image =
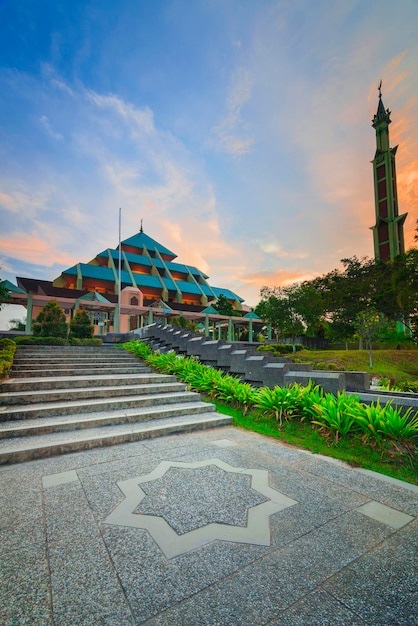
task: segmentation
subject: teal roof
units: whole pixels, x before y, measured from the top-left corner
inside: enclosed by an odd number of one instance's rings
[[[210,305],[207,307],[202,311],[200,312],[206,315],[219,315],[219,311],[218,311],[211,305]]]
[[[135,263],[147,266],[151,266],[152,265],[151,261],[147,255],[139,255],[127,252],[124,253],[129,263]],[[119,258],[119,250],[110,250],[111,255],[113,260],[117,262]],[[99,257],[103,257],[108,259],[108,249],[95,256]],[[156,266],[158,261],[162,267],[162,263],[157,259],[153,259]]]
[[[150,259],[147,254],[141,254],[145,246],[149,252],[156,251],[173,259],[177,256],[168,249],[141,231],[129,238],[121,242],[126,245],[137,249],[138,253],[132,252],[124,252],[128,263],[142,265],[149,268],[153,266],[157,269],[161,276],[139,273],[132,270],[132,274],[128,270],[122,270],[121,275],[122,286],[132,285],[131,275],[133,276],[138,287],[145,286],[160,289],[164,286],[168,290],[172,292],[179,291],[184,294],[204,295],[209,298],[214,299],[223,294],[230,300],[244,302],[243,298],[226,288],[213,287],[204,281],[209,277],[194,266],[189,266],[168,260],[163,262],[158,256],[154,256]],[[82,277],[114,283],[118,273],[118,267],[119,251],[108,249],[99,253],[96,257],[108,259],[110,255],[114,262],[114,267],[101,266],[90,263],[81,263],[73,266],[63,271],[62,275],[78,276],[79,270]],[[174,272],[180,272],[188,275],[191,280],[173,280],[165,275],[165,269]]]
[[[205,279],[209,277],[194,267],[170,261],[165,261],[164,263],[158,258],[153,258],[151,263],[150,258],[146,255],[135,254],[130,252],[124,252],[129,264],[130,263],[135,263],[149,267],[153,264],[160,269],[165,269],[166,266],[171,271],[178,271],[186,274],[189,272],[195,276],[201,276]],[[110,250],[113,261],[118,261],[119,257],[119,250]],[[95,256],[108,259],[108,250],[104,250]]]
[[[105,303],[111,302],[102,295],[96,291],[93,292],[90,292],[78,298],[78,300],[89,301],[93,301]]]
[[[212,290],[216,295],[218,297],[222,294],[226,296],[226,298],[239,301],[239,302],[243,302],[245,300],[230,290],[228,289],[215,287],[211,287]]]
[[[176,284],[182,293],[188,293],[202,295],[202,291],[199,288],[194,282],[180,281],[175,281]]]
[[[0,281],[0,284],[10,293],[14,293],[25,294],[25,296],[27,292],[7,280],[2,280],[4,281]]]
[[[177,255],[172,252],[167,248],[156,241],[147,235],[143,232],[140,232],[127,239],[122,241],[122,243],[139,249],[143,249],[144,245],[150,251],[154,250],[158,250],[161,254],[165,254],[172,257],[174,259]]]
[[[245,319],[260,320],[259,316],[255,313],[253,311],[249,311],[246,315],[243,316],[244,318]]]

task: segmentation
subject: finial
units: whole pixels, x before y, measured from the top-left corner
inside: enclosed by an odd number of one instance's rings
[[[382,80],[381,78],[379,85],[378,84],[379,98],[381,99],[382,94],[381,93],[382,84]]]
[[[143,233],[143,218],[141,218],[140,223],[140,233]]]

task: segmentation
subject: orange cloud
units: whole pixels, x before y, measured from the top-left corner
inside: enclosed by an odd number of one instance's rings
[[[3,193],[0,193],[0,204],[6,205],[10,207],[10,208],[14,208],[15,206],[15,202],[12,197],[7,194]]]
[[[74,259],[69,255],[55,249],[44,240],[35,234],[30,234],[16,233],[13,237],[5,238],[0,238],[0,247],[4,255],[20,259],[30,263],[46,266],[53,266],[55,263],[60,264],[71,265],[75,263]]]

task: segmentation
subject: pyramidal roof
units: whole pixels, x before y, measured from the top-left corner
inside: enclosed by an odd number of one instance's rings
[[[162,254],[169,256],[173,259],[177,257],[177,255],[161,244],[146,234],[141,230],[141,231],[132,236],[124,240],[120,243],[139,249],[143,249],[144,247],[148,250],[157,250]]]

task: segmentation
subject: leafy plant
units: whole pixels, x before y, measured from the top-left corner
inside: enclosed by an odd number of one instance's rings
[[[239,382],[232,386],[233,398],[234,404],[242,409],[244,415],[246,415],[250,407],[254,406],[258,398],[258,394],[254,387],[248,383],[243,383]]]
[[[301,421],[308,419],[310,420],[317,415],[317,411],[313,406],[321,404],[325,395],[323,388],[319,385],[316,385],[310,380],[307,386],[301,389]]]
[[[381,405],[379,400],[368,405],[360,403],[355,409],[353,413],[353,417],[355,421],[360,427],[364,434],[364,440],[372,440],[376,443],[381,443],[383,433],[382,426],[386,416],[386,405],[382,406]]]
[[[353,414],[358,408],[358,399],[352,396],[348,396],[345,392],[339,392],[336,397],[332,394],[326,394],[320,403],[314,404],[312,407],[316,414],[316,419],[312,419],[312,423],[318,425],[324,432],[328,432],[335,437],[335,441],[337,444],[340,436],[344,437],[358,429],[358,425]]]
[[[301,404],[300,389],[293,387],[280,387],[276,386],[272,389],[267,387],[260,388],[257,393],[255,406],[259,408],[265,415],[274,417],[281,427],[283,423],[283,419],[287,420],[301,411]]]
[[[385,407],[385,415],[381,427],[383,435],[388,439],[400,441],[414,439],[418,437],[418,412],[416,412],[410,407],[403,413],[401,407],[393,407],[390,401]]]

